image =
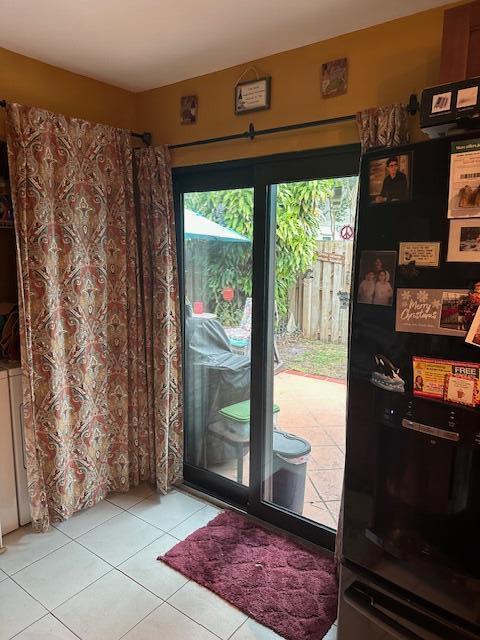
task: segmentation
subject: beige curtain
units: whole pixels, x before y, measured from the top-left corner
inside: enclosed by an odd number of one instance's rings
[[[148,479],[164,491],[174,476],[168,467],[176,463],[161,446],[169,426],[169,408],[152,397],[158,389],[149,384],[152,360],[165,371],[165,380],[180,357],[173,346],[152,357],[150,350],[160,346],[165,325],[156,328],[156,340],[150,338],[154,329],[145,317],[145,299],[155,297],[155,306],[161,306],[165,292],[161,281],[155,280],[150,288],[142,287],[138,229],[133,198],[132,154],[128,132],[19,105],[9,105],[7,112],[7,136],[18,250],[22,365],[24,372],[24,401],[27,468],[34,529],[46,530],[52,520],[64,520],[80,509],[94,505],[111,491],[126,491],[132,485]],[[169,306],[168,317],[172,324],[179,325],[175,310]],[[180,431],[179,421],[175,418],[176,433]],[[179,383],[174,384],[180,396]]]
[[[399,104],[395,104],[384,107],[378,107],[364,110],[357,113],[356,118],[363,154],[371,148],[380,147],[389,147],[398,146],[409,142],[408,123],[408,113],[406,105]]]

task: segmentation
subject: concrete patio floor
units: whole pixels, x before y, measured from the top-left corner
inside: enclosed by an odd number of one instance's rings
[[[303,515],[314,521],[336,529],[340,504],[344,469],[345,445],[346,384],[307,376],[296,372],[284,371],[274,376],[274,398],[280,409],[277,419],[277,428],[288,433],[300,436],[311,444],[312,449],[308,464]],[[235,480],[236,467],[235,462],[222,465],[216,465],[210,470]],[[244,482],[248,482],[248,453],[244,460]]]

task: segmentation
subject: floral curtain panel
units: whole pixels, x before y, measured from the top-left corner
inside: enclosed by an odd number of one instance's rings
[[[363,154],[371,148],[380,147],[389,147],[398,146],[409,142],[408,123],[408,115],[407,106],[400,104],[395,104],[389,106],[372,108],[361,111],[356,114],[356,118]]]
[[[159,491],[165,493],[169,486],[181,480],[183,467],[183,402],[181,390],[182,373],[181,366],[181,332],[174,214],[169,156],[167,147],[137,149],[134,156],[140,252],[141,256],[142,304],[144,310],[146,330],[146,368],[148,391],[148,422],[156,427],[149,430],[153,440],[150,446],[152,477]]]
[[[127,491],[130,485],[149,479],[164,491],[173,477],[161,449],[158,462],[156,444],[163,441],[169,420],[156,424],[160,412],[151,413],[153,387],[149,383],[152,355],[147,351],[161,342],[162,327],[156,329],[159,334],[155,343],[147,333],[154,331],[144,312],[145,296],[157,296],[157,281],[147,290],[142,284],[138,229],[134,207],[132,157],[128,132],[15,104],[7,108],[7,135],[18,250],[22,364],[24,372],[24,409],[27,468],[34,529],[47,530],[50,521],[66,519],[80,509],[92,506],[112,491]],[[178,359],[178,354],[164,351],[154,360],[169,373],[175,364],[162,362],[164,356]]]

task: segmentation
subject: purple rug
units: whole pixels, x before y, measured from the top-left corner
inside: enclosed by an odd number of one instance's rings
[[[158,558],[182,574],[214,592],[262,624],[270,628],[288,640],[321,640],[336,619],[337,597],[337,585],[333,560],[318,553],[306,549],[286,537],[270,532],[237,513],[226,511],[174,547],[165,555]]]

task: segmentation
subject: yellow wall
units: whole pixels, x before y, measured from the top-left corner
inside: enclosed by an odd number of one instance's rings
[[[439,67],[444,7],[435,9],[255,61],[255,65],[264,73],[272,76],[272,105],[270,110],[241,116],[234,116],[233,105],[234,85],[248,64],[242,65],[138,94],[139,121],[141,128],[152,131],[156,143],[177,143],[246,131],[251,120],[257,129],[350,114],[365,108],[408,100],[409,95],[437,82]],[[299,133],[281,134],[259,138],[254,142],[240,140],[173,152],[173,164],[184,165],[349,143],[358,141],[355,122],[346,124],[307,130]],[[322,100],[320,92],[320,70],[322,62],[345,56],[349,59],[348,91],[346,95]],[[181,95],[197,94],[199,98],[198,124],[181,126],[179,122],[179,104]],[[417,125],[418,119],[413,119],[413,139],[421,135]]]
[[[111,86],[86,77],[75,74],[0,48],[0,99],[36,106],[67,115],[79,117],[124,128],[136,128],[136,95],[128,91]],[[4,138],[4,119],[3,110],[0,110],[0,138]]]

